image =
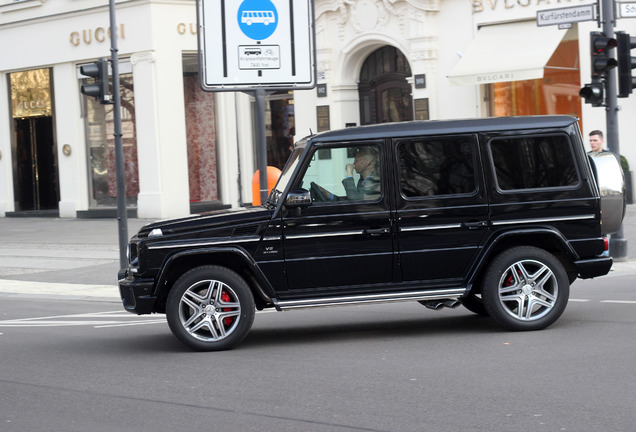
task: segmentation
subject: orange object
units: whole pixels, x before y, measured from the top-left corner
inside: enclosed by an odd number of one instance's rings
[[[257,170],[254,175],[252,181],[252,205],[257,206],[261,205],[260,190],[260,172],[261,171]],[[271,166],[267,166],[267,190],[268,194],[273,189],[281,174],[281,170],[275,167]]]

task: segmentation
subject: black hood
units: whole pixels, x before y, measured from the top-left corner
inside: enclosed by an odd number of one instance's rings
[[[233,210],[221,210],[203,213],[182,218],[170,219],[154,222],[146,225],[141,228],[137,236],[141,238],[146,237],[154,230],[161,230],[161,235],[165,236],[170,235],[177,235],[197,231],[222,230],[230,228],[234,229],[256,225],[259,225],[270,220],[272,212],[264,207],[250,207],[252,208]]]

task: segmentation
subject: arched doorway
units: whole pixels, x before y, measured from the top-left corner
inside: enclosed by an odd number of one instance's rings
[[[408,61],[402,52],[393,46],[385,46],[378,49],[369,55],[362,66],[358,88],[360,101],[360,120],[362,125],[400,121],[413,120],[411,86],[405,79],[412,75]]]

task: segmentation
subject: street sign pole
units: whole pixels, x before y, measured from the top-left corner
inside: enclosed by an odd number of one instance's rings
[[[261,86],[254,91],[255,100],[256,122],[257,154],[257,164],[259,172],[260,198],[261,205],[265,203],[267,198],[268,192],[267,158],[266,130],[265,113],[266,109],[265,104],[265,91]]]
[[[109,0],[109,6],[111,37],[111,59],[113,83],[113,104],[114,126],[116,170],[117,196],[117,211],[119,242],[120,262],[120,269],[126,268],[128,264],[127,256],[126,252],[128,243],[126,196],[125,173],[125,166],[122,137],[120,83],[118,61],[118,51],[116,30],[115,0]]]

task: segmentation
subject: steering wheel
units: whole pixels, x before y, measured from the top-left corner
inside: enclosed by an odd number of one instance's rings
[[[321,190],[321,189],[315,182],[311,182],[310,185],[310,195],[312,199],[312,201],[317,202],[323,202],[328,201],[327,197],[324,194]]]

